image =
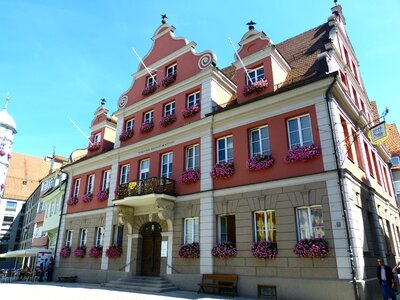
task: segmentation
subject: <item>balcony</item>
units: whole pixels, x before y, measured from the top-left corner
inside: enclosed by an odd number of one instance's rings
[[[43,247],[47,245],[48,243],[48,237],[46,236],[42,237],[33,237],[32,240],[32,244],[30,244],[34,247]]]
[[[162,199],[174,201],[175,200],[176,192],[175,181],[171,179],[163,177],[154,177],[143,180],[132,181],[128,183],[119,185],[118,194],[114,202],[117,205],[122,205],[134,207],[154,204],[157,199]]]

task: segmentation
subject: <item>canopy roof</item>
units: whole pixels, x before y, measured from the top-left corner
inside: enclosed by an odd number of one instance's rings
[[[40,252],[51,253],[53,252],[49,249],[41,248],[31,248],[29,249],[24,249],[20,250],[10,251],[9,252],[0,254],[0,258],[21,257],[24,257],[35,256]]]

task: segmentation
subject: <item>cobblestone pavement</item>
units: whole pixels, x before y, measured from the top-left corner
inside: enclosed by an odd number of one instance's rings
[[[73,283],[45,282],[41,283],[37,282],[33,283],[29,282],[25,283],[14,282],[10,283],[0,283],[0,299],[31,300],[47,300],[49,299],[64,300],[139,300],[182,299],[196,299],[200,300],[221,299],[234,299],[227,297],[222,297],[217,295],[205,294],[197,294],[196,292],[184,291],[175,291],[158,294],[141,293],[117,290],[112,290],[101,287],[99,284]],[[255,298],[234,297],[235,300],[250,300]]]

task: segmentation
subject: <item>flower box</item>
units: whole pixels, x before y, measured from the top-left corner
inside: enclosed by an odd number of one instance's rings
[[[247,160],[246,166],[248,170],[252,171],[256,171],[266,169],[272,167],[275,161],[270,155],[256,154],[256,155]]]
[[[91,202],[93,198],[93,194],[91,193],[86,193],[88,194],[84,194],[82,197],[82,201],[86,203]]]
[[[164,78],[162,82],[162,85],[166,87],[172,83],[176,80],[176,73],[169,75]]]
[[[8,153],[7,156],[7,157],[9,161],[12,157],[12,154]]]
[[[290,163],[300,161],[304,161],[312,159],[318,157],[321,153],[320,148],[317,146],[313,144],[305,146],[301,146],[297,145],[294,149],[289,150],[285,158],[286,162]]]
[[[267,259],[271,259],[276,257],[278,252],[276,243],[272,243],[271,241],[263,241],[256,243],[258,242],[251,243],[251,251],[253,256],[259,258]]]
[[[328,242],[323,238],[317,238],[315,239],[305,239],[298,241],[295,245],[293,249],[293,252],[297,255],[303,257],[318,257],[322,258],[327,256],[329,253],[329,249]]]
[[[232,257],[236,255],[238,251],[234,244],[234,243],[228,241],[226,242],[220,243],[216,245],[212,248],[211,253],[214,257],[225,258],[227,258]]]
[[[159,122],[162,127],[165,127],[175,122],[176,121],[176,117],[175,114],[170,114],[166,116],[162,118],[161,118],[160,122]]]
[[[181,174],[181,178],[180,178],[182,183],[187,184],[194,183],[200,180],[200,173],[198,169],[190,169],[185,171]]]
[[[76,257],[83,258],[86,254],[86,246],[79,246],[81,247],[77,247],[73,252],[74,256]]]
[[[115,245],[111,245],[106,251],[106,256],[110,258],[120,257],[122,254],[122,247]]]
[[[133,130],[131,129],[124,129],[121,133],[119,137],[120,142],[121,141],[125,141],[132,137],[133,135]]]
[[[88,146],[87,150],[88,148],[88,151],[92,151],[90,152],[98,150],[100,147],[100,143],[92,143]]]
[[[199,243],[195,242],[194,243],[182,245],[180,249],[179,250],[179,256],[183,258],[199,258],[200,256],[200,248]]]
[[[255,92],[257,93],[257,94],[261,92],[266,88],[268,87],[268,83],[267,79],[263,78],[251,84],[245,85],[243,91],[243,95],[246,96],[247,96]]]
[[[107,189],[99,191],[96,195],[96,199],[99,201],[104,201],[108,199],[109,193],[109,189]]]
[[[225,162],[221,163],[217,163],[213,168],[210,173],[210,176],[213,178],[222,178],[226,179],[230,177],[234,174],[234,166],[233,162]]]
[[[6,153],[3,149],[0,149],[0,156],[4,156]]]
[[[140,131],[143,133],[147,133],[151,131],[154,127],[154,123],[152,122],[146,122],[142,123],[140,127]]]
[[[196,104],[189,107],[186,107],[182,112],[182,116],[185,118],[187,118],[194,115],[200,111],[200,106]]]
[[[143,89],[142,94],[144,96],[148,95],[154,92],[155,90],[156,92],[157,86],[158,85],[154,84],[150,86],[147,86],[147,87]]]
[[[72,206],[72,205],[76,205],[78,202],[78,197],[73,196],[71,197],[67,200],[67,205]]]
[[[71,253],[71,248],[67,246],[64,246],[60,251],[60,256],[63,258],[69,257]]]
[[[89,251],[89,256],[94,258],[98,258],[102,256],[102,252],[103,248],[102,246],[92,246]]]

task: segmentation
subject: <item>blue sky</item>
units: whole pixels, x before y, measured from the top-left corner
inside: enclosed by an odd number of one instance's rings
[[[129,0],[67,1],[43,0],[0,0],[0,36],[2,40],[0,48],[0,109],[4,106],[5,98],[10,95],[11,99],[7,109],[17,123],[18,133],[15,137],[13,151],[40,157],[51,154],[55,145],[56,154],[67,156],[75,149],[87,147],[87,142],[69,120],[73,119],[83,131],[89,134],[90,123],[101,98],[105,98],[111,113],[117,109],[117,99],[132,83],[131,74],[137,70],[139,61],[132,51],[133,46],[142,57],[150,50],[152,34],[161,23],[161,14],[167,14],[169,23],[176,27],[175,35],[197,43],[196,51],[212,50],[217,56],[217,67],[224,68],[233,62],[233,51],[227,38],[237,43],[247,30],[246,23],[250,20],[257,22],[256,29],[264,31],[274,43],[279,43],[325,22],[330,14],[330,8],[334,5],[333,1],[312,0],[304,1],[293,0],[277,1],[253,0],[250,5],[242,1],[214,1],[155,0],[150,3]],[[349,36],[358,58],[363,79],[369,98],[377,101],[380,113],[387,107],[391,110],[385,120],[399,125],[400,109],[398,91],[400,63],[400,42],[397,31],[400,26],[400,0],[387,0],[380,2],[370,0],[358,1],[344,0],[338,2],[343,8]]]

